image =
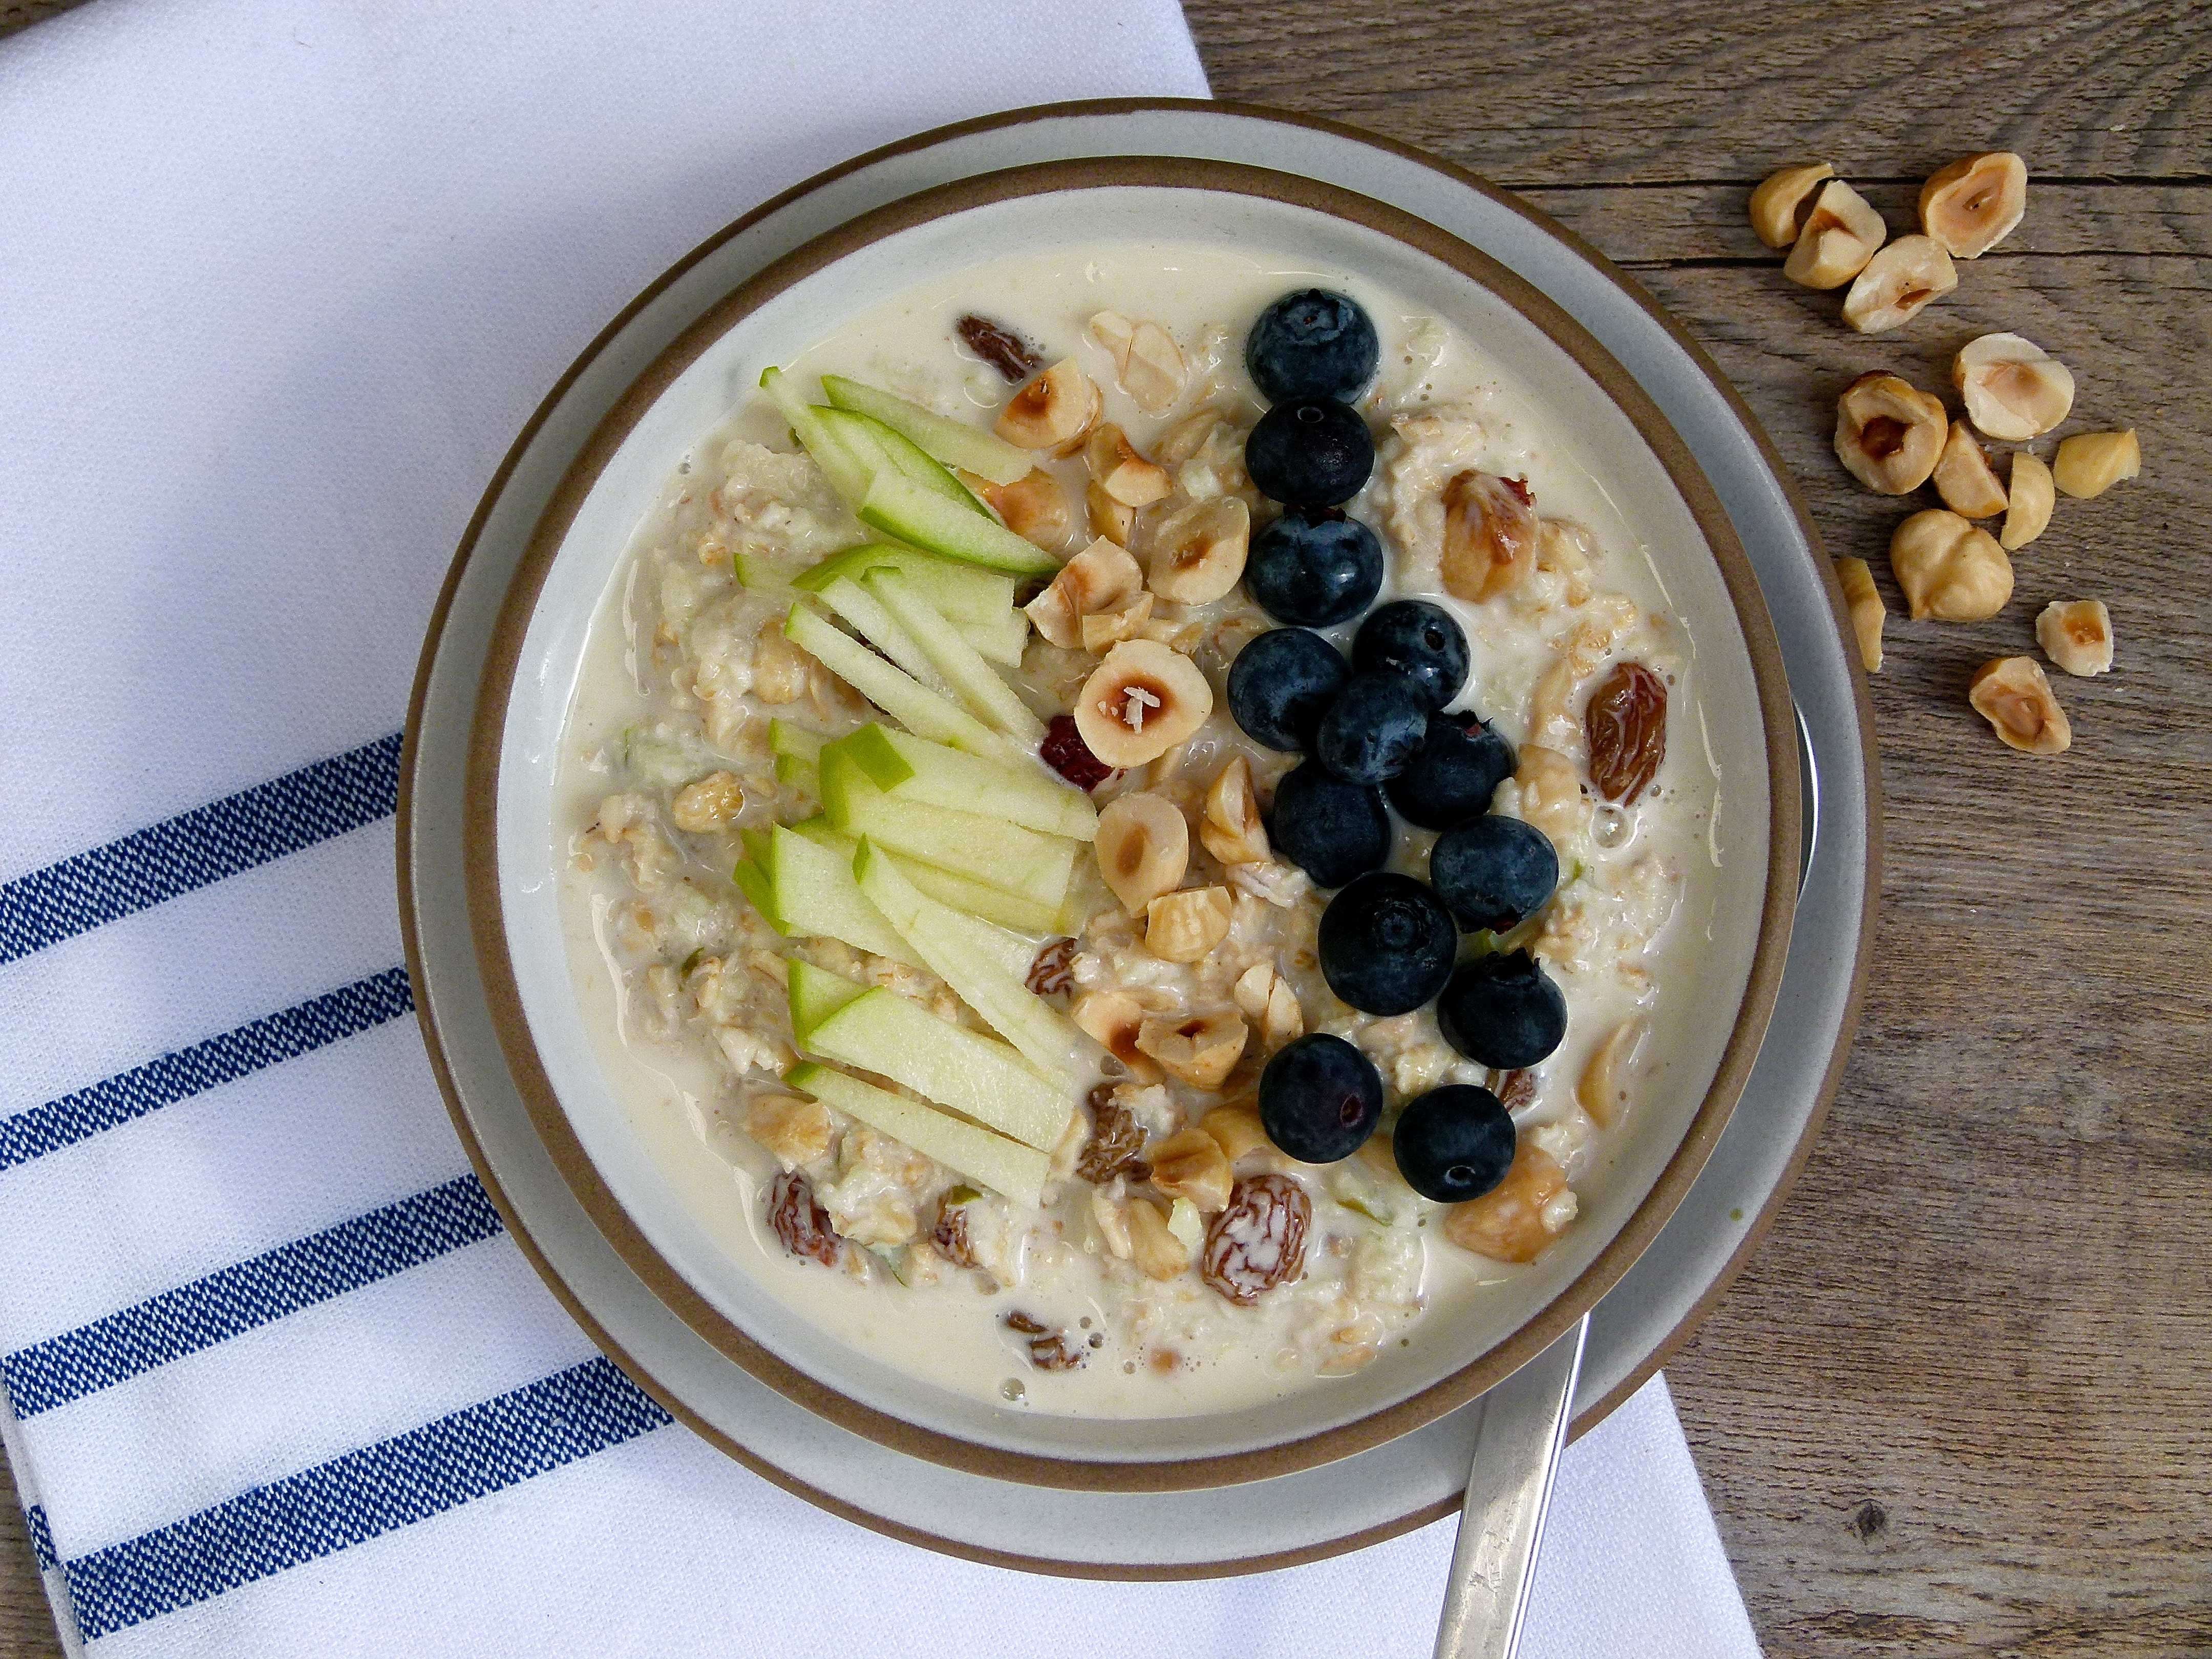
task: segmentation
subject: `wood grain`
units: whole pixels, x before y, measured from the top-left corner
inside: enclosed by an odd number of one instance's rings
[[[1887,665],[1873,684],[1887,800],[1885,907],[1863,1030],[1825,1137],[1766,1247],[1668,1374],[1758,1632],[1774,1656],[2212,1654],[2212,1023],[2205,981],[2212,733],[2212,12],[2192,0],[2023,0],[1899,8],[1671,0],[1636,9],[1577,0],[1461,0],[1416,8],[1369,0],[1193,0],[1188,10],[1217,94],[1337,117],[1434,149],[1513,186],[1632,270],[1711,351],[1773,434],[1834,553],[1868,557],[1893,606]],[[1955,346],[1993,328],[2028,334],[2076,373],[2075,429],[2131,423],[2143,434],[2145,476],[2088,503],[2061,500],[2050,532],[2017,555],[2018,591],[2001,617],[1970,626],[1905,623],[1886,562],[1889,530],[1913,506],[1860,490],[1830,448],[1835,394],[1856,373],[1885,367],[1940,392]],[[1960,289],[1894,335],[1862,338],[1839,325],[1838,299],[1792,287],[1743,220],[1750,185],[1784,160],[1831,159],[1903,230],[1919,178],[1957,153],[2017,148],[2035,173],[2027,221],[1996,253],[1961,267]],[[2053,597],[2104,598],[2119,639],[2117,672],[2092,682],[2053,676],[2076,734],[2069,755],[2038,762],[2002,749],[1963,702],[1966,677],[1987,657],[2033,650],[2033,616]],[[13,1505],[0,1505],[0,1659],[58,1654]],[[0,33],[61,4],[0,3]]]

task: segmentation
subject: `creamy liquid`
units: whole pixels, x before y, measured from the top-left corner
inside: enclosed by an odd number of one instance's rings
[[[1075,1415],[1152,1417],[1230,1411],[1337,1382],[1300,1367],[1287,1331],[1312,1308],[1278,1291],[1250,1310],[1233,1308],[1190,1273],[1154,1292],[1164,1321],[1192,1333],[1172,1379],[1156,1375],[1117,1342],[1073,1373],[1037,1372],[998,1316],[1015,1307],[1079,1333],[1112,1328],[1085,1228],[1066,1225],[1057,1249],[1065,1267],[1042,1286],[989,1295],[964,1271],[933,1285],[900,1286],[879,1272],[872,1284],[793,1258],[765,1225],[760,1193],[775,1163],[729,1119],[726,1068],[702,1045],[656,1044],[639,1033],[604,934],[605,914],[622,884],[610,872],[580,872],[562,857],[562,901],[579,999],[617,1096],[655,1159],[708,1233],[769,1291],[855,1348],[962,1395]],[[1394,411],[1473,403],[1490,430],[1485,467],[1528,478],[1540,514],[1577,520],[1595,533],[1598,584],[1664,617],[1668,603],[1650,549],[1638,544],[1605,485],[1470,339],[1359,277],[1173,246],[1083,246],[984,264],[878,307],[785,367],[810,394],[820,373],[842,373],[988,424],[1012,389],[956,341],[952,323],[970,310],[1005,322],[1043,348],[1047,362],[1073,354],[1108,393],[1108,412],[1141,448],[1201,401],[1190,396],[1162,420],[1146,418],[1115,387],[1112,361],[1084,326],[1102,308],[1166,325],[1192,359],[1194,386],[1207,375],[1253,398],[1240,359],[1244,332],[1256,313],[1285,290],[1318,285],[1349,294],[1370,311],[1383,340],[1379,385],[1363,407],[1382,433],[1378,399]],[[1700,733],[1692,646],[1679,623],[1668,623],[1673,684],[1667,763],[1632,816],[1633,839],[1606,857],[1656,852],[1681,878],[1675,913],[1644,957],[1658,987],[1646,1009],[1656,1026],[1693,1018],[1721,859],[1711,832],[1718,775]],[[645,521],[595,623],[562,750],[555,843],[564,854],[617,781],[603,753],[654,707],[636,672],[651,626],[635,560],[672,543],[668,506]],[[1476,708],[1516,745],[1523,739],[1529,689],[1553,656],[1548,641],[1486,608],[1419,591],[1455,613],[1468,632],[1474,666],[1457,706]],[[1519,1119],[1523,1135],[1577,1116],[1572,1086],[1590,1050],[1635,1005],[1626,988],[1575,986],[1565,1042],[1539,1070],[1542,1092]],[[1519,1269],[1472,1255],[1438,1237],[1443,1209],[1430,1205],[1415,1236],[1426,1240],[1420,1286],[1426,1311],[1392,1334],[1384,1348],[1416,1343]],[[733,435],[787,449],[788,434],[764,398],[753,397],[687,456],[671,496]],[[1618,1127],[1566,1160],[1576,1187],[1586,1192],[1606,1180]],[[1317,1191],[1309,1274],[1342,1271],[1320,1256],[1323,1236],[1345,1213]],[[1424,874],[1430,836],[1400,822],[1395,866]],[[1220,698],[1207,735],[1241,744]],[[1058,467],[1080,505],[1080,460]],[[1364,497],[1350,509],[1382,532]],[[1357,623],[1330,632],[1346,644]]]

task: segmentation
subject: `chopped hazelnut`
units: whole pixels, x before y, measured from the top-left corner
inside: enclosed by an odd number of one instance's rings
[[[2078,677],[2088,677],[2109,672],[2112,665],[2114,643],[2108,609],[2101,600],[2054,601],[2039,614],[2036,625],[2037,639],[2048,656],[2067,673]]]
[[[2070,726],[2040,666],[2031,657],[2017,656],[1990,661],[1977,671],[1970,684],[1969,701],[1973,708],[1989,720],[2000,739],[2021,752],[2048,756],[2063,752],[2070,745]]]
[[[1189,846],[1188,823],[1181,810],[1163,796],[1147,792],[1121,794],[1099,812],[1094,849],[1103,878],[1131,916],[1142,913],[1154,898],[1175,890],[1181,884],[1188,866]]]
[[[1072,506],[1057,478],[1040,467],[1013,483],[1000,486],[983,478],[972,477],[969,486],[996,512],[1007,528],[1045,550],[1057,553],[1067,544],[1073,532]]]
[[[1243,500],[1236,496],[1218,496],[1192,502],[1162,519],[1152,530],[1147,567],[1150,588],[1164,599],[1191,605],[1208,604],[1226,595],[1241,579],[1247,562],[1250,532],[1249,510]]]
[[[1228,933],[1233,905],[1227,889],[1217,886],[1172,892],[1154,899],[1146,907],[1146,945],[1152,954],[1169,962],[1194,963],[1203,959]]]
[[[2139,477],[2141,470],[2140,446],[2134,429],[2123,431],[2078,434],[2062,440],[2051,469],[2056,488],[2077,500],[2093,498],[2118,482]]]
[[[1157,1065],[1137,1047],[1137,1038],[1146,1014],[1142,1006],[1128,993],[1117,990],[1097,990],[1079,996],[1071,1006],[1070,1016],[1078,1027],[1098,1042],[1141,1083],[1157,1083],[1163,1075]]]
[[[1226,1206],[1233,1184],[1231,1161],[1220,1142],[1203,1127],[1185,1128],[1158,1143],[1149,1154],[1154,1187],[1171,1197],[1187,1197],[1201,1212],[1212,1213]]]
[[[1054,645],[1069,648],[1082,643],[1081,619],[1126,605],[1142,587],[1143,572],[1133,556],[1109,540],[1101,537],[1066,562],[1043,592],[1024,609],[1039,633]]]
[[[2027,176],[2023,159],[2010,151],[1972,155],[1946,165],[1925,182],[1919,196],[1918,214],[1923,231],[1958,258],[1976,258],[2008,234],[2023,216]]]
[[[1193,1258],[1188,1246],[1170,1230],[1166,1215],[1152,1201],[1138,1196],[1129,1200],[1122,1216],[1130,1249],[1128,1259],[1150,1279],[1164,1281],[1174,1279],[1188,1269]]]
[[[2070,371],[2033,343],[2015,334],[1998,333],[1978,337],[1960,349],[1954,359],[1953,377],[1974,427],[1989,436],[2009,441],[2023,441],[2047,433],[2063,421],[2071,408],[2075,389]]]
[[[1150,1018],[1143,1021],[1137,1042],[1140,1050],[1151,1055],[1170,1075],[1196,1089],[1216,1090],[1241,1058],[1249,1039],[1249,1029],[1238,1013],[1218,1011],[1180,1018]]]
[[[1838,288],[1858,275],[1887,239],[1887,230],[1878,211],[1841,179],[1831,178],[1822,184],[1809,216],[1784,266],[1784,276],[1806,287],[1821,289]]]
[[[1895,240],[1877,252],[1853,280],[1842,307],[1844,321],[1862,334],[1882,331],[1899,326],[1937,297],[1954,290],[1958,279],[1951,258],[1940,244],[1927,236],[1910,235]]]
[[[1091,478],[1109,498],[1130,507],[1142,507],[1169,495],[1173,487],[1166,470],[1145,459],[1134,447],[1119,426],[1106,422],[1095,428],[1085,444],[1085,462]]]
[[[2054,481],[2049,466],[2030,452],[2014,451],[2009,471],[2008,508],[1999,538],[2002,547],[2009,553],[2041,536],[2048,526],[2055,503]]]
[[[1199,836],[1205,848],[1224,865],[1264,862],[1270,857],[1270,846],[1254,794],[1249,759],[1242,754],[1234,757],[1218,774],[1207,793]]]
[[[1847,386],[1838,399],[1833,447],[1845,468],[1869,488],[1884,495],[1905,495],[1928,481],[1942,452],[1948,423],[1940,399],[1916,389],[1899,376],[1876,372],[1862,375]]]
[[[1750,222],[1765,246],[1778,249],[1790,246],[1798,239],[1820,185],[1833,175],[1833,168],[1825,162],[1788,166],[1771,173],[1753,191],[1749,205]]]
[[[2008,501],[2004,489],[1998,481],[1986,455],[1964,422],[1954,422],[1931,478],[1945,506],[1971,520],[1989,517],[2005,511]]]
[[[1869,673],[1879,672],[1882,662],[1882,633],[1887,611],[1865,560],[1853,557],[1837,558],[1836,566],[1863,665]]]
[[[1909,614],[1915,621],[1929,617],[1954,622],[1980,621],[1996,614],[2009,599],[2014,582],[2010,561],[1996,539],[1960,515],[1944,509],[1930,509],[1910,515],[1893,532],[1890,550],[1893,571],[1908,602]]]
[[[1098,389],[1071,357],[1054,364],[1022,386],[1001,412],[996,424],[998,435],[1018,447],[1040,451],[1063,451],[1080,442],[1099,415],[1103,399]]]

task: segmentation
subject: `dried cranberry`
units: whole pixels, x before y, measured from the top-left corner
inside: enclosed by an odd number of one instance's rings
[[[1045,763],[1077,787],[1089,792],[1112,775],[1115,769],[1099,760],[1081,738],[1073,715],[1063,714],[1052,718],[1039,752]]]

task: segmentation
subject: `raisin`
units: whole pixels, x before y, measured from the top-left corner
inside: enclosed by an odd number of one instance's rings
[[[839,1257],[841,1245],[827,1212],[816,1202],[809,1181],[796,1170],[781,1173],[771,1184],[769,1192],[769,1218],[770,1224],[789,1253],[834,1267]]]
[[[1509,1111],[1516,1110],[1534,1099],[1535,1083],[1532,1071],[1527,1068],[1493,1072],[1491,1077],[1491,1091]]]
[[[957,1267],[974,1268],[981,1267],[969,1228],[967,1203],[948,1201],[940,1204],[939,1218],[931,1235],[931,1243],[941,1255]]]
[[[1081,737],[1072,714],[1061,714],[1052,718],[1039,751],[1045,763],[1077,787],[1090,791],[1112,775],[1115,769],[1098,759]]]
[[[1083,1345],[1071,1342],[1068,1332],[1052,1329],[1031,1316],[1015,1310],[1004,1316],[1003,1324],[1026,1339],[1032,1364],[1040,1370],[1059,1372],[1082,1367],[1087,1356]]]
[[[1080,1177],[1095,1184],[1103,1184],[1119,1175],[1131,1175],[1141,1164],[1140,1154],[1146,1138],[1146,1129],[1135,1115],[1115,1097],[1115,1085],[1102,1085],[1091,1096],[1095,1133],[1082,1154],[1077,1170]]]
[[[962,316],[955,325],[960,337],[972,350],[993,366],[1010,383],[1019,384],[1044,365],[1041,352],[1019,336],[1001,325],[973,313]]]
[[[1060,938],[1048,942],[1040,949],[1029,970],[1025,981],[1030,991],[1042,997],[1067,992],[1073,986],[1072,964],[1078,943],[1073,938]]]
[[[1227,1300],[1240,1306],[1252,1306],[1265,1291],[1301,1277],[1311,1212],[1311,1201],[1298,1183],[1285,1175],[1265,1174],[1237,1182],[1227,1206],[1215,1217],[1206,1233],[1200,1264],[1202,1279]]]
[[[1025,1335],[1046,1334],[1049,1328],[1033,1317],[1018,1310],[1007,1312],[1002,1322],[1010,1329]]]
[[[1620,804],[1632,803],[1651,781],[1665,755],[1668,691],[1665,684],[1655,672],[1638,662],[1623,662],[1590,698],[1585,714],[1591,781],[1608,800]]]

